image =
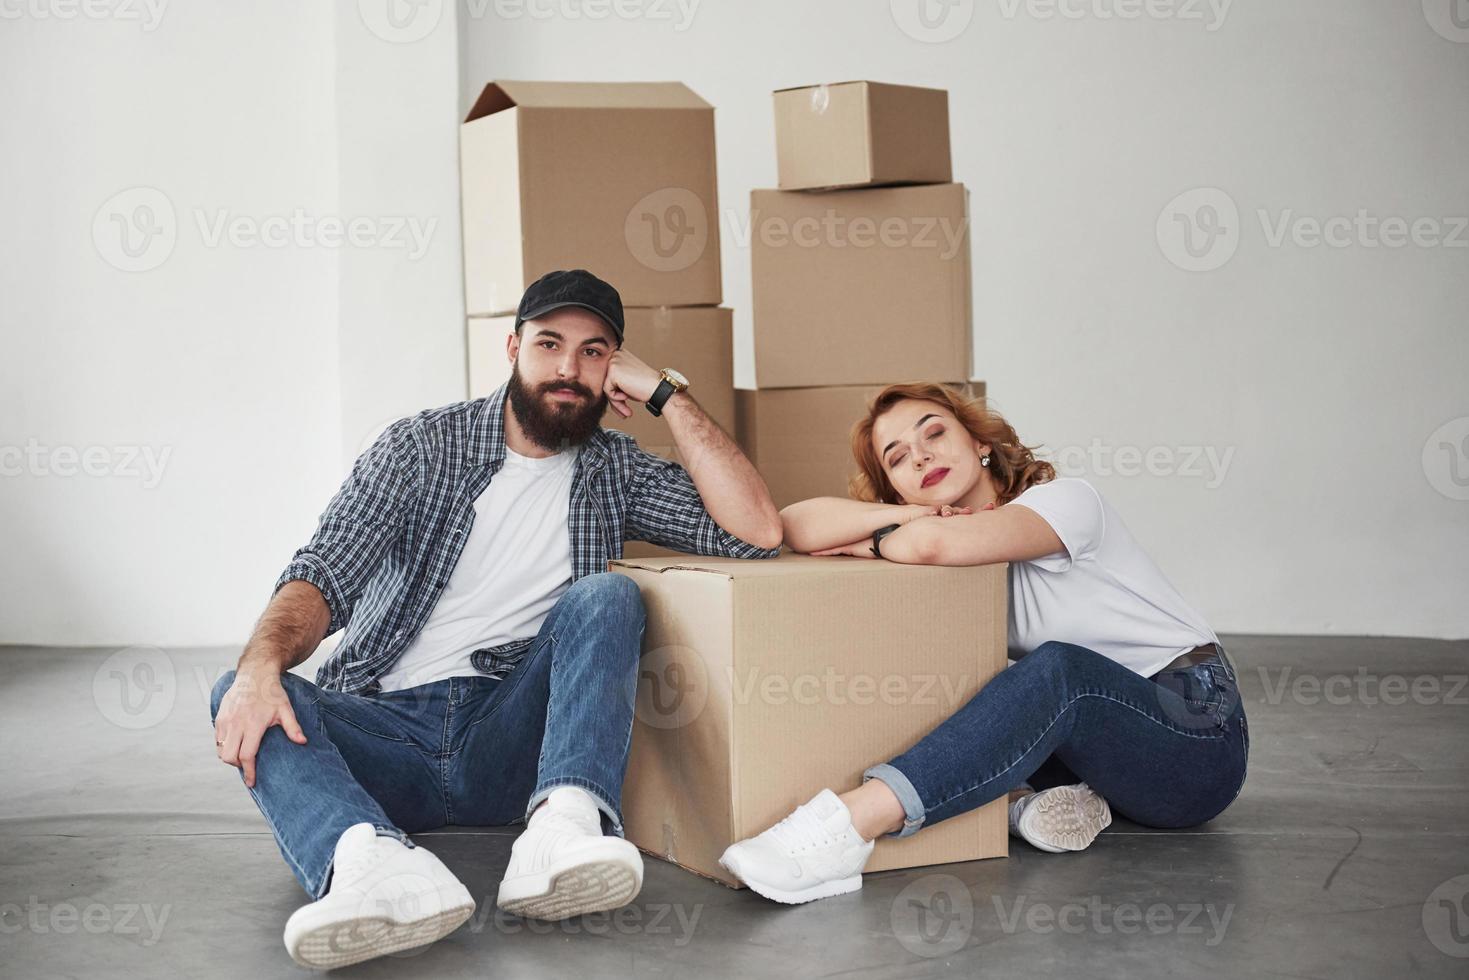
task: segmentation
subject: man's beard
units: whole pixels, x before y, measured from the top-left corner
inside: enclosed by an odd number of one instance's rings
[[[513,368],[508,384],[508,395],[515,417],[528,438],[541,448],[557,452],[585,443],[599,428],[607,403],[606,392],[593,393],[580,383],[557,380],[545,383],[533,390],[524,384],[516,364]],[[555,399],[548,394],[558,389],[574,391],[583,397],[577,401]]]

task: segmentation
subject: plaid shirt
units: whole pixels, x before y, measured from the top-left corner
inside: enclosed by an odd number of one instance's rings
[[[274,588],[298,579],[318,587],[331,613],[328,634],[347,629],[343,642],[317,673],[317,685],[350,693],[375,693],[381,689],[376,679],[398,659],[426,622],[459,559],[474,520],[474,504],[505,460],[504,408],[507,388],[504,384],[488,397],[429,410],[393,423],[355,463],[347,479],[327,507],[310,542],[296,552]],[[621,557],[624,540],[641,540],[682,552],[740,558],[774,558],[780,549],[764,549],[741,540],[715,524],[684,467],[640,449],[630,435],[602,427],[583,446],[573,473],[568,516],[574,580],[607,569],[607,560]],[[474,656],[475,669],[496,675],[516,658]],[[529,646],[530,639],[505,646]]]

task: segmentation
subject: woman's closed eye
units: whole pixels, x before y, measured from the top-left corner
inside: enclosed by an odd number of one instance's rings
[[[945,431],[943,427],[937,427],[925,434],[925,440],[932,440],[942,436]],[[888,464],[890,468],[898,466],[907,456],[906,452],[898,454],[890,460]]]

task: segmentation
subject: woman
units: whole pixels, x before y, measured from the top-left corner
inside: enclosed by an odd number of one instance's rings
[[[914,564],[965,565],[1009,562],[1009,647],[1018,660],[907,752],[865,771],[862,785],[839,795],[827,788],[766,832],[728,847],[720,862],[759,894],[782,903],[798,903],[857,890],[876,836],[904,836],[1018,790],[1010,806],[1011,831],[1046,851],[1081,850],[1110,822],[1112,808],[1136,823],[1159,828],[1191,827],[1218,815],[1237,797],[1245,778],[1248,736],[1234,669],[1210,627],[1177,593],[1093,487],[1082,479],[1056,479],[1050,464],[1036,460],[1003,417],[970,403],[943,385],[918,383],[887,386],[852,432],[858,467],[850,498],[817,498],[790,505],[782,513],[787,545],[797,551]]]

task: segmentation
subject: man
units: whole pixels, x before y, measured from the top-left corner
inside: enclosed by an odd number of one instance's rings
[[[444,406],[392,424],[360,458],[323,515],[312,539],[288,565],[235,670],[220,679],[211,698],[218,757],[239,770],[296,878],[315,900],[292,915],[285,928],[286,948],[302,966],[331,968],[435,941],[469,918],[476,906],[465,886],[407,834],[446,825],[502,825],[526,818],[497,897],[498,906],[516,914],[550,920],[619,907],[635,898],[643,880],[640,854],[622,837],[620,795],[628,754],[644,609],[635,584],[604,569],[626,540],[644,540],[685,552],[765,559],[779,554],[781,521],[763,479],[722,430],[705,415],[676,371],[656,371],[622,347],[625,320],[617,290],[584,270],[548,273],[525,292],[507,348],[512,378],[488,398]],[[689,469],[641,450],[630,436],[598,425],[608,403],[625,418],[639,402],[664,419]],[[339,628],[346,637],[312,683],[288,672]]]

